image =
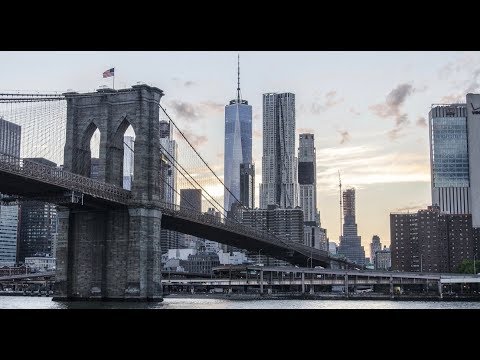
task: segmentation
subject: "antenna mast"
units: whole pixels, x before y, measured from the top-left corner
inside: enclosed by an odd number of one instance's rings
[[[339,201],[340,213],[339,217],[340,223],[340,236],[343,236],[342,221],[342,187],[341,180],[340,171],[338,171],[339,181]]]
[[[239,55],[238,53],[237,66],[237,103],[240,103],[241,98],[240,87],[240,68]]]

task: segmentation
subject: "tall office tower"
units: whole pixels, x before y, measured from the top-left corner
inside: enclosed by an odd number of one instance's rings
[[[254,209],[244,210],[242,214],[242,223],[247,226],[261,230],[267,229],[271,233],[286,241],[302,243],[304,238],[303,227],[303,211],[298,207],[294,209],[288,208],[289,209],[281,208],[275,205],[269,205],[267,209]],[[247,252],[249,258],[256,262],[261,262],[273,266],[284,266],[289,264],[285,261],[277,260],[266,256],[260,251],[259,253],[251,252]]]
[[[361,237],[357,233],[357,225],[355,221],[355,188],[351,188],[343,191],[343,211],[344,217],[343,232],[343,236],[340,236],[340,245],[338,249],[338,253],[344,255],[348,259],[360,265],[365,265],[365,254],[363,246],[361,246]]]
[[[246,163],[242,163],[240,166],[240,201],[245,208],[253,209],[255,206],[255,169],[254,164]]]
[[[208,252],[212,252],[216,253],[222,248],[222,244],[220,244],[217,242],[209,240],[205,240],[205,251]],[[221,213],[215,210],[217,209],[213,208],[208,208],[207,212],[205,214],[209,215],[216,219],[218,219],[218,221],[221,221]]]
[[[391,260],[392,270],[405,271],[440,272],[456,272],[462,260],[472,260],[475,252],[475,232],[472,226],[472,214],[446,214],[441,212],[439,206],[430,206],[425,209],[420,210],[416,213],[390,213],[391,242]]]
[[[371,244],[370,245],[370,256],[371,262],[375,264],[375,255],[376,251],[382,250],[382,245],[380,241],[380,237],[377,235],[373,235]]]
[[[193,211],[198,213],[202,212],[202,194],[201,189],[180,189],[180,210]],[[200,250],[204,245],[204,240],[195,236],[190,235],[186,234],[180,234],[180,247],[193,248]]]
[[[14,265],[16,261],[17,243],[18,206],[19,205],[0,205],[0,266],[7,265]],[[20,126],[0,118],[0,156],[4,155],[16,157],[20,157],[21,131],[21,127]],[[4,197],[0,192],[0,200]]]
[[[180,189],[180,210],[190,210],[201,213],[202,209],[202,189]]]
[[[226,211],[230,211],[232,204],[236,202],[235,197],[240,201],[240,165],[243,163],[252,163],[252,108],[246,100],[242,100],[240,89],[240,69],[238,60],[238,67],[237,98],[230,101],[229,105],[225,105],[225,132],[224,165],[224,181],[225,185],[230,191],[224,190],[224,207]]]
[[[172,139],[172,127],[168,121],[160,121],[160,138],[161,152],[165,155],[168,168],[166,174],[166,183],[164,184],[165,198],[165,202],[173,204],[178,204],[177,194],[176,194],[175,190],[177,190],[177,173],[175,161],[178,159],[178,146],[176,141]]]
[[[242,222],[244,225],[263,230],[267,229],[272,233],[287,241],[303,243],[303,213],[300,208],[292,209],[286,209],[273,205],[269,205],[267,209],[244,210]]]
[[[19,231],[19,240],[17,244],[17,262],[23,262],[25,257],[53,255],[52,250],[52,244],[57,233],[57,213],[55,205],[46,202],[25,200],[20,202]],[[26,158],[26,160],[53,167],[57,167],[55,163],[43,158]]]
[[[170,141],[173,137],[173,127],[170,126],[170,122],[165,120],[161,120],[159,123],[159,130],[160,138],[163,139],[170,139]]]
[[[17,243],[18,215],[19,210],[18,205],[0,205],[0,267],[5,266],[14,266],[16,261]]]
[[[269,205],[277,205],[283,208],[291,207],[296,208],[299,204],[299,187],[297,177],[297,159],[295,155],[295,95],[292,93],[268,93],[263,95],[263,145],[262,168],[262,182],[260,185],[260,208],[265,209]]]
[[[474,228],[480,227],[480,94],[472,94],[470,93],[466,95],[468,142],[469,160],[470,180],[470,208],[472,216],[472,224]]]
[[[377,270],[389,270],[391,267],[391,251],[385,246],[384,245],[384,249],[377,250],[375,254],[374,267]]]
[[[304,223],[304,239],[303,243],[304,245],[313,247],[321,250],[328,251],[328,240],[327,236],[326,229],[322,228],[318,226],[312,226],[307,224],[309,223]]]
[[[21,130],[21,126],[17,125],[6,120],[0,117],[0,154],[3,154],[16,157],[20,157]]]
[[[300,206],[304,213],[304,222],[317,222],[316,191],[316,153],[314,141],[314,134],[299,134],[298,163],[298,178],[300,194]]]
[[[90,173],[90,178],[96,180],[100,180],[99,175],[100,177],[100,159],[98,158],[91,158],[90,166],[91,164]]]
[[[160,142],[160,150],[164,156],[165,164],[165,170],[161,174],[163,185],[163,201],[169,204],[178,205],[177,191],[177,173],[175,161],[178,157],[178,147],[176,142],[173,138],[173,129],[169,121],[163,120],[159,122]],[[183,235],[175,231],[161,229],[161,245],[162,253],[166,253],[171,249],[177,249],[183,247],[180,240]]]
[[[124,148],[123,171],[123,189],[131,190],[132,183],[134,174],[134,144],[135,142],[133,137],[129,136],[124,136]]]
[[[43,202],[35,201],[22,201],[20,208],[18,254],[17,261],[23,262],[25,257],[40,256],[52,256],[52,247],[57,231],[57,223],[56,218],[57,214],[55,205]]]
[[[469,193],[470,182],[469,161],[469,151],[467,127],[467,108],[466,104],[453,104],[449,105],[443,105],[433,106],[429,113],[430,160],[431,164],[431,178],[432,204],[439,206],[442,213],[453,214],[461,214],[470,213],[471,209],[471,203]]]

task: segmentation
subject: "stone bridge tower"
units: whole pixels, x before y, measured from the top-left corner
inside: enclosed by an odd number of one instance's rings
[[[98,180],[122,187],[123,177],[123,139],[125,131],[131,125],[135,133],[134,160],[134,173],[131,192],[133,197],[130,205],[112,205],[101,208],[59,208],[59,223],[57,247],[56,299],[85,299],[162,300],[160,235],[161,221],[160,200],[162,189],[160,176],[161,156],[159,138],[159,102],[164,93],[160,89],[144,85],[136,85],[129,89],[117,90],[103,89],[93,93],[65,93],[67,104],[66,142],[64,153],[64,170],[90,177],[90,141],[97,128],[100,132],[100,162]]]

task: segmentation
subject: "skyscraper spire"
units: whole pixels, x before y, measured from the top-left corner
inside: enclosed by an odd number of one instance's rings
[[[238,77],[237,86],[237,101],[239,104],[241,99],[240,84],[240,68],[239,57],[239,53],[238,55],[238,68],[237,73]]]

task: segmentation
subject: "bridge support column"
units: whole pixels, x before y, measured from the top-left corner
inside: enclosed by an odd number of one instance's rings
[[[442,299],[443,299],[443,292],[441,280],[439,278],[438,282],[438,286],[439,298]]]
[[[129,208],[130,221],[129,236],[127,255],[127,281],[125,289],[125,299],[151,300],[162,301],[161,270],[161,256],[160,241],[161,219],[162,215],[161,210],[141,207],[143,208]]]
[[[67,299],[71,290],[70,281],[71,283],[71,268],[69,272],[69,266],[71,267],[72,249],[69,249],[68,242],[69,234],[70,212],[67,208],[59,207],[57,208],[58,228],[58,232],[56,248],[56,267],[54,300],[63,300]]]
[[[260,270],[260,293],[262,294],[264,293],[264,289],[263,278],[264,280],[263,274],[264,276],[263,270]]]
[[[305,274],[303,271],[301,274],[301,286],[302,294],[306,293],[305,292]]]

